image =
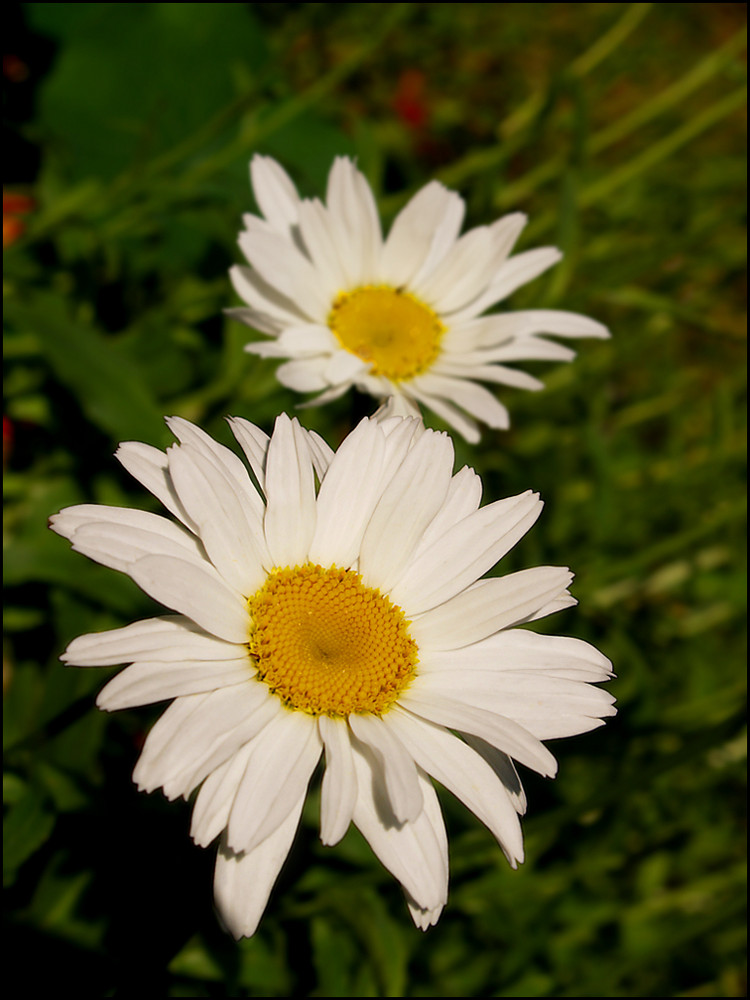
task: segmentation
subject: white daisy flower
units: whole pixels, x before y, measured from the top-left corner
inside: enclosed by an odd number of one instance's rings
[[[609,660],[582,640],[537,634],[518,626],[575,603],[566,590],[572,576],[566,568],[544,567],[480,579],[533,525],[543,505],[531,491],[480,507],[481,479],[466,466],[454,476],[452,441],[413,418],[364,419],[334,454],[319,437],[281,415],[271,438],[239,417],[230,424],[256,479],[235,454],[183,419],[167,421],[179,442],[164,453],[143,443],[124,443],[117,453],[122,464],[163,503],[177,521],[143,511],[92,505],[66,508],[50,522],[80,553],[129,575],[146,593],[176,613],[73,640],[61,659],[81,667],[131,663],[107,684],[97,700],[108,711],[174,698],[149,734],[133,776],[141,790],[161,788],[170,799],[195,793],[191,837],[202,847],[221,837],[215,873],[215,900],[225,924],[238,937],[254,933],[295,833],[311,778],[322,757],[321,840],[334,845],[353,822],[403,888],[415,923],[423,929],[436,921],[447,898],[448,842],[432,778],[456,795],[491,830],[514,868],[523,856],[520,822],[526,804],[513,760],[551,777],[557,764],[541,740],[586,732],[614,713],[612,696],[590,685],[612,677]]]
[[[544,334],[573,338],[610,336],[603,325],[587,317],[551,309],[484,314],[492,307],[557,262],[562,254],[554,247],[543,247],[509,257],[527,218],[518,212],[459,236],[465,208],[462,197],[433,181],[420,190],[397,216],[385,240],[370,185],[349,159],[336,158],[329,176],[326,206],[318,200],[301,199],[286,172],[272,158],[257,156],[251,162],[251,180],[263,218],[246,214],[239,243],[250,265],[230,269],[234,287],[247,306],[229,312],[273,340],[247,345],[246,350],[262,356],[288,359],[276,372],[281,383],[297,391],[319,393],[312,403],[325,403],[342,395],[352,386],[381,400],[397,397],[397,411],[418,414],[420,405],[429,408],[472,443],[479,440],[477,421],[502,429],[509,427],[508,411],[480,382],[496,383],[533,390],[544,387],[538,379],[509,365],[521,360],[571,360],[576,354],[568,347],[547,339]]]

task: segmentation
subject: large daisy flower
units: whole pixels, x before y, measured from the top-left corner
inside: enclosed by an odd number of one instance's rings
[[[179,443],[165,452],[134,442],[122,444],[117,457],[177,520],[138,510],[89,505],[68,508],[52,518],[51,526],[88,557],[126,573],[147,593],[175,613],[73,640],[61,659],[76,666],[130,664],[104,686],[97,703],[107,711],[173,699],[148,736],[133,777],[143,791],[161,787],[170,799],[195,793],[191,837],[203,847],[220,837],[215,876],[215,899],[226,926],[238,937],[254,933],[293,839],[311,778],[322,758],[321,841],[334,845],[353,822],[403,887],[414,922],[423,929],[436,921],[447,898],[448,864],[446,833],[432,778],[456,795],[493,832],[512,867],[524,856],[519,821],[526,804],[513,761],[552,777],[557,764],[541,740],[586,732],[614,713],[612,696],[590,685],[611,677],[609,661],[584,641],[535,633],[519,626],[575,603],[566,590],[572,576],[566,568],[544,567],[480,579],[534,524],[542,505],[532,491],[480,507],[481,479],[466,466],[455,475],[450,437],[425,429],[418,418],[363,420],[334,454],[320,438],[281,415],[270,438],[243,418],[230,423],[255,478],[235,454],[183,419],[168,420]]]
[[[383,401],[396,396],[399,412],[418,412],[421,403],[473,443],[479,439],[477,421],[502,430],[510,425],[507,410],[480,382],[530,389],[543,388],[539,379],[508,365],[521,360],[571,360],[576,354],[568,347],[546,338],[545,333],[567,338],[608,337],[607,328],[587,317],[551,309],[484,314],[492,307],[557,262],[562,254],[551,246],[509,256],[527,218],[518,212],[459,236],[465,208],[462,198],[434,181],[420,190],[398,215],[384,240],[375,201],[368,183],[348,158],[336,158],[329,176],[326,206],[318,200],[301,199],[286,172],[272,158],[257,156],[251,162],[251,180],[263,218],[246,214],[239,243],[250,265],[231,268],[234,287],[247,306],[230,312],[247,324],[274,339],[247,345],[246,350],[267,357],[288,359],[276,372],[281,383],[297,391],[319,393],[313,402],[322,403],[337,398],[353,386]]]

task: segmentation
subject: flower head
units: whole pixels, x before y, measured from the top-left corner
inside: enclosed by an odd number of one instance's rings
[[[419,412],[419,405],[429,408],[470,441],[478,441],[477,420],[497,429],[509,426],[508,411],[480,382],[498,383],[525,389],[542,389],[540,380],[508,365],[521,360],[571,360],[575,352],[541,335],[548,334],[571,338],[609,336],[605,326],[583,316],[551,309],[485,314],[487,310],[559,261],[560,251],[550,246],[509,256],[527,218],[518,212],[459,236],[465,207],[461,197],[433,181],[420,190],[398,215],[384,240],[374,198],[366,179],[347,158],[335,159],[328,181],[327,203],[300,198],[285,170],[269,157],[256,156],[251,163],[252,184],[263,218],[247,214],[239,241],[250,266],[236,266],[230,271],[235,289],[247,305],[231,313],[273,340],[246,345],[249,352],[287,360],[276,371],[280,382],[296,391],[320,393],[312,402],[329,402],[353,387],[382,400],[398,396],[400,411]]]
[[[611,677],[609,661],[582,640],[536,634],[519,626],[572,604],[567,568],[545,567],[480,579],[525,533],[540,513],[541,501],[531,492],[480,507],[481,481],[466,467],[454,475],[452,441],[413,418],[364,419],[334,454],[319,437],[281,415],[270,438],[246,420],[232,419],[231,426],[256,480],[234,453],[182,418],[168,421],[179,443],[162,452],[145,444],[125,443],[117,453],[122,464],[163,503],[177,521],[144,511],[91,505],[70,507],[52,518],[51,527],[87,557],[127,573],[148,594],[176,613],[75,639],[61,658],[76,666],[130,664],[102,689],[97,704],[108,710],[173,699],[148,736],[133,777],[140,788],[188,798],[197,788],[190,834],[203,847],[220,836],[215,878],[216,901],[225,922],[237,937],[254,933],[297,827],[310,780],[322,756],[321,840],[334,845],[353,822],[403,887],[415,923],[423,929],[436,921],[448,895],[447,840],[432,777],[458,797],[490,828],[513,867],[524,855],[519,818],[526,805],[513,760],[551,777],[556,761],[540,740],[586,732],[614,713],[612,696],[590,685]]]

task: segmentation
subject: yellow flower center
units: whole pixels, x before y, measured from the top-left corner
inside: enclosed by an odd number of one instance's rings
[[[287,706],[315,715],[346,716],[352,713],[371,713],[381,715],[389,709],[413,677],[417,662],[417,645],[410,636],[404,613],[377,590],[362,585],[360,575],[350,570],[307,564],[274,571],[248,602],[253,628],[249,650],[258,667],[258,676]]]
[[[427,369],[437,357],[441,339],[447,329],[434,311],[411,294],[386,286],[368,286],[338,294],[328,319],[328,324],[344,348],[366,361],[372,363],[372,374],[384,376],[395,381],[409,379]]]

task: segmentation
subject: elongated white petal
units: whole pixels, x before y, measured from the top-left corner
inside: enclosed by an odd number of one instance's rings
[[[510,258],[500,267],[489,287],[466,307],[455,312],[451,318],[453,322],[459,322],[479,314],[508,297],[521,286],[532,281],[560,260],[563,255],[555,247],[544,247],[527,251]]]
[[[345,567],[353,565],[358,557],[362,538],[373,510],[380,498],[380,472],[384,465],[386,447],[385,436],[376,425],[364,419],[345,440],[338,450],[321,484],[317,500],[317,516],[315,533],[309,549],[310,561],[324,565],[332,563]]]
[[[259,208],[271,225],[283,232],[287,232],[296,223],[299,205],[299,197],[293,183],[284,169],[273,158],[256,154],[250,163],[251,182]]]
[[[267,503],[265,518],[265,534],[273,566],[285,566],[305,562],[315,528],[316,513],[313,469],[308,442],[297,422],[282,414],[277,420],[266,458],[265,484]]]
[[[274,833],[250,852],[237,854],[229,849],[224,839],[218,852],[214,880],[214,891],[217,908],[228,929],[237,938],[253,936],[267,904],[271,890],[291,847],[299,822],[305,796],[301,795]]]
[[[151,446],[137,442],[123,442],[117,449],[115,456],[129,473],[158,499],[163,505],[168,510],[189,528],[194,528],[177,497],[167,471],[168,461],[165,453]]]
[[[183,505],[196,525],[208,557],[226,582],[242,595],[249,596],[257,590],[265,578],[264,567],[269,561],[262,525],[262,504],[243,466],[244,483],[240,481],[225,468],[189,444],[169,449],[169,468],[171,477]]]
[[[395,603],[407,608],[411,616],[441,604],[455,596],[479,578],[504,556],[529,529],[539,516],[543,505],[536,493],[528,492],[519,496],[498,501],[475,511],[449,529],[410,563],[405,572],[391,590],[390,594]]]
[[[348,725],[345,719],[337,719],[323,715],[318,720],[319,732],[324,743],[326,764],[321,790],[321,841],[328,846],[334,845],[344,836],[351,822],[358,792],[356,774],[353,761],[351,742]]]
[[[250,624],[246,603],[237,591],[231,589],[208,562],[200,566],[181,558],[165,555],[152,555],[137,559],[129,568],[130,576],[147,594],[167,607],[185,615],[212,635],[230,642],[243,643],[249,640]]]
[[[153,703],[195,693],[209,692],[218,688],[242,683],[250,679],[256,671],[247,656],[231,660],[223,660],[213,663],[204,660],[191,662],[185,660],[171,663],[142,661],[135,663],[121,671],[102,689],[97,698],[97,706],[109,711]]]
[[[502,782],[516,810],[521,816],[525,814],[528,805],[526,796],[513,761],[509,756],[480,738],[464,732],[463,737],[467,744],[484,758]]]
[[[222,764],[278,717],[282,707],[262,683],[251,681],[228,687],[219,688],[207,694],[188,695],[176,699],[165,711],[149,733],[133,776],[140,789],[150,791],[161,786],[169,799],[186,796],[209,774]]]
[[[302,314],[315,322],[325,322],[330,308],[330,302],[317,282],[315,270],[310,261],[295,247],[294,243],[277,233],[243,232],[239,238],[240,247],[248,261],[266,284],[271,286],[284,298],[294,302]]]
[[[105,666],[138,661],[175,662],[185,660],[197,661],[201,660],[214,661],[237,659],[245,647],[219,639],[207,633],[183,616],[164,616],[158,618],[146,619],[118,629],[85,635],[74,639],[60,657],[66,664],[78,666]]]
[[[371,282],[376,274],[382,243],[379,218],[372,191],[364,178],[351,161],[343,157],[336,157],[329,176],[327,195],[327,203],[331,217],[338,226],[337,234],[346,249],[348,279],[359,284]]]
[[[242,418],[231,416],[228,420],[232,432],[240,445],[249,463],[261,490],[265,493],[265,468],[267,451],[270,439],[268,435],[259,428]]]
[[[539,567],[507,575],[506,577],[481,580],[445,603],[415,618],[410,631],[420,647],[429,650],[456,649],[478,641],[500,630],[517,624],[564,592],[572,577],[567,568],[553,567]]]
[[[557,769],[556,760],[538,739],[517,723],[490,710],[447,698],[440,693],[434,693],[429,683],[430,678],[417,677],[412,685],[399,700],[400,705],[418,717],[448,728],[473,734],[482,738],[526,766],[546,776],[554,776]]]
[[[451,403],[443,399],[439,395],[426,391],[416,381],[409,384],[408,393],[416,400],[435,413],[451,427],[462,435],[467,442],[476,443],[481,439],[476,422],[462,412]]]
[[[503,784],[490,766],[462,741],[444,728],[425,721],[396,707],[388,716],[389,725],[420,767],[463,802],[494,834],[512,866],[523,860],[523,845],[521,829],[516,809]]]
[[[199,846],[207,847],[226,827],[239,785],[248,763],[253,747],[252,740],[249,740],[230,757],[212,771],[201,785],[195,800],[191,821],[190,835]]]
[[[428,303],[440,314],[450,314],[475,299],[486,286],[494,270],[492,258],[493,240],[489,230],[485,227],[475,229],[461,237],[429,275],[415,283],[414,290],[418,297]]]
[[[602,718],[616,714],[613,704],[615,698],[607,692],[584,683],[563,678],[549,676],[538,671],[524,672],[499,669],[495,671],[464,668],[459,671],[440,671],[429,675],[428,689],[431,695],[438,695],[448,701],[454,700],[502,715],[516,722],[539,739],[548,739],[577,734],[599,726]]]
[[[452,476],[453,448],[449,439],[441,435],[424,435],[417,441],[384,491],[373,513],[362,540],[360,556],[360,570],[366,584],[388,590],[398,578],[417,544],[423,531],[443,504]]]
[[[443,398],[456,405],[489,426],[500,429],[506,429],[510,423],[508,411],[495,397],[479,384],[466,379],[430,373],[415,378],[413,387],[433,398]]]
[[[482,491],[481,478],[469,467],[465,466],[452,477],[444,503],[424,532],[414,554],[416,560],[438,539],[454,526],[477,510],[481,501]]]
[[[382,771],[392,813],[399,822],[412,822],[417,819],[423,807],[423,798],[413,757],[408,753],[387,721],[376,716],[352,714],[349,718],[349,725],[356,738],[367,746],[372,756]]]
[[[325,377],[325,371],[327,359],[323,357],[315,357],[289,361],[279,367],[276,373],[277,378],[282,385],[299,392],[318,392],[327,388],[330,384]]]
[[[490,636],[484,640],[463,648],[444,652],[436,651],[429,656],[429,671],[444,670],[460,671],[466,668],[478,670],[540,671],[549,676],[556,676],[578,681],[598,682],[607,680],[613,676],[611,661],[588,642],[570,637],[539,634],[526,629],[507,629]]]
[[[230,314],[258,330],[270,335],[277,335],[288,325],[309,321],[310,317],[297,304],[294,300],[288,298],[277,288],[265,280],[262,275],[246,266],[233,266],[230,270],[230,279],[237,295],[247,303],[248,309],[232,310]]]
[[[448,871],[447,842],[443,820],[433,786],[424,774],[418,773],[425,806],[416,821],[399,824],[390,816],[387,801],[368,760],[355,749],[353,755],[359,791],[353,817],[355,823],[381,862],[401,884],[419,909],[429,911],[443,906],[447,898]]]
[[[463,216],[463,202],[459,196],[434,180],[420,190],[401,211],[394,221],[386,241],[381,260],[379,279],[399,287],[411,281],[426,262],[436,236],[436,220],[450,219],[449,232],[442,236],[442,243],[449,246],[457,237]]]
[[[248,765],[238,788],[227,826],[227,844],[235,851],[251,851],[282,824],[306,790],[309,781],[321,755],[322,745],[316,721],[305,713],[282,710],[271,723],[255,738]]]
[[[197,566],[205,564],[205,557],[199,544],[193,536],[167,519],[144,511],[95,505],[82,505],[78,507],[68,508],[50,518],[50,528],[72,541],[74,549],[94,560],[112,568],[127,572],[135,561],[150,553],[159,553],[188,561]]]

